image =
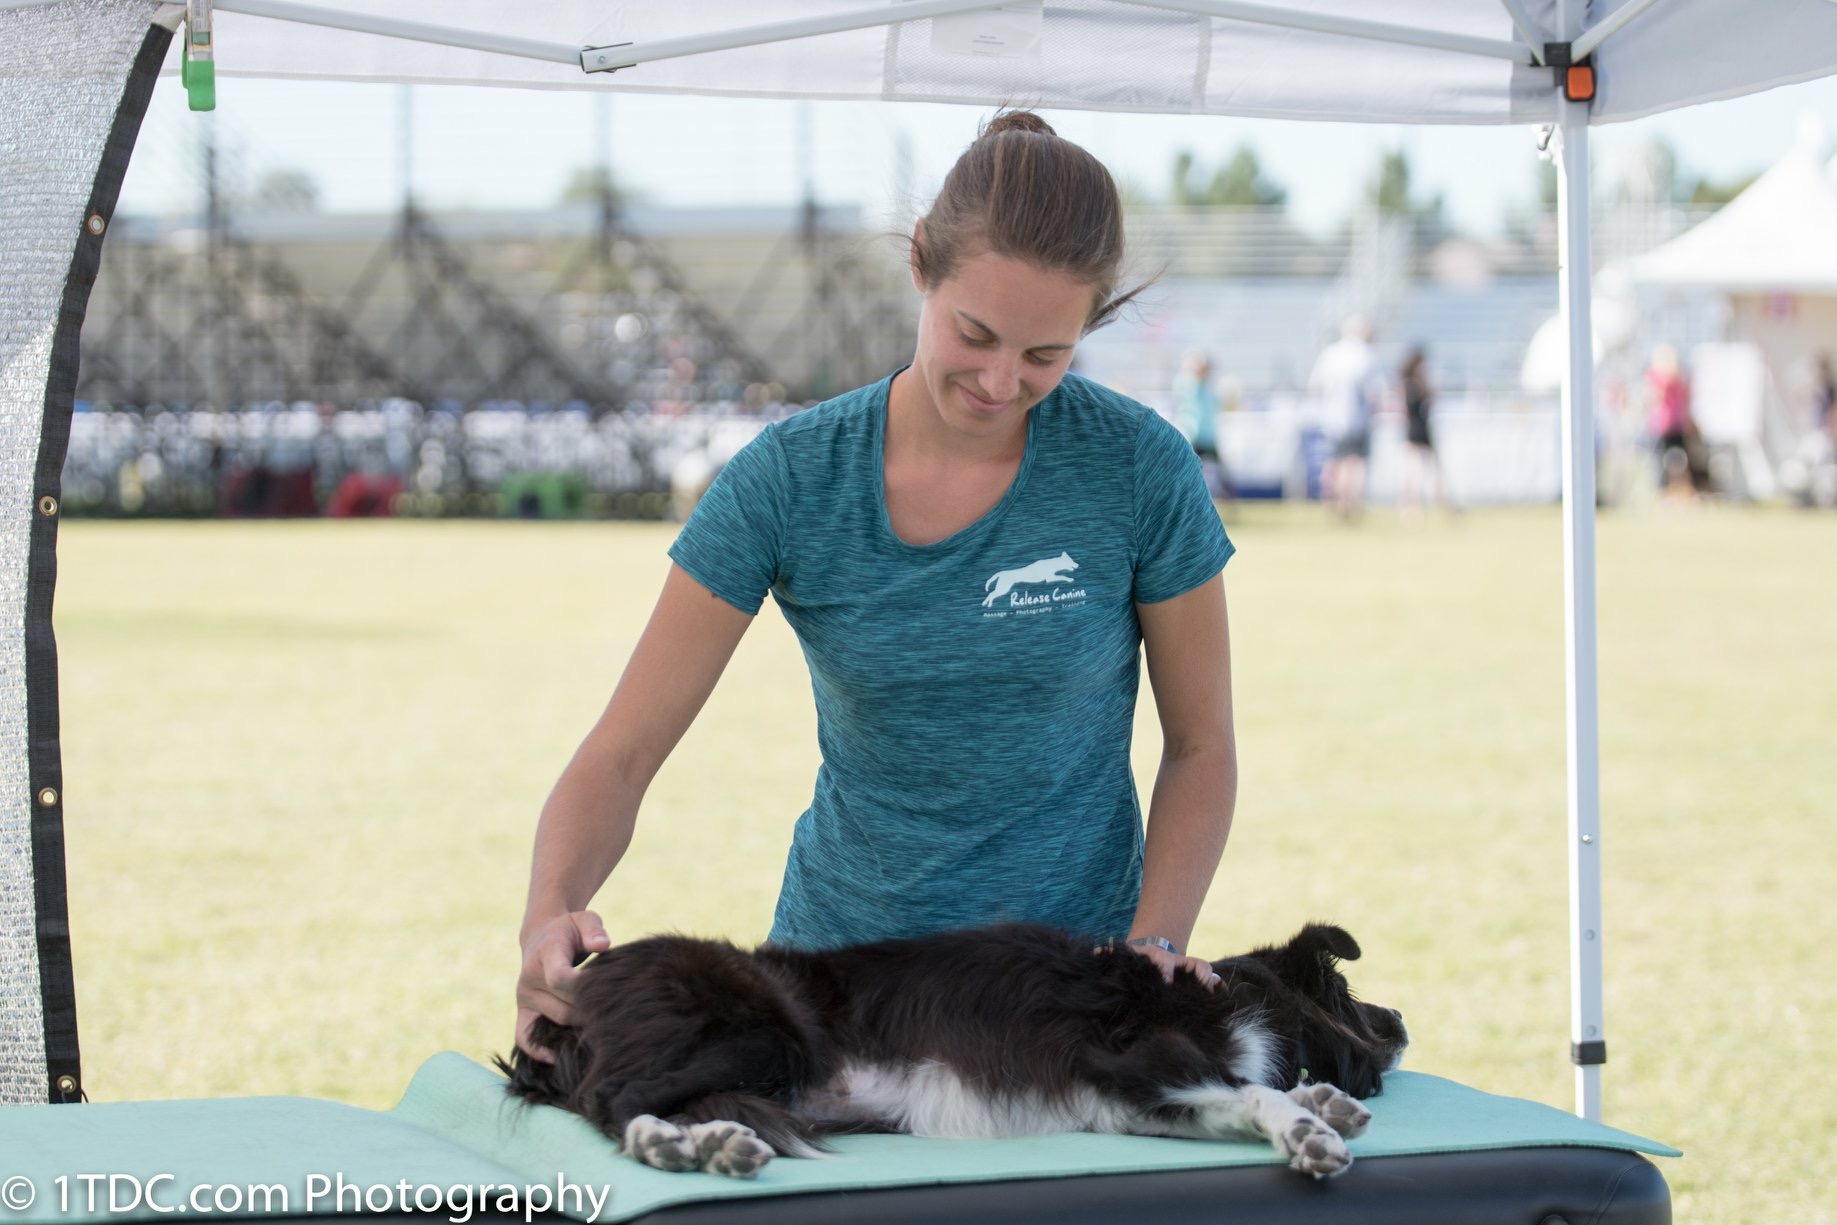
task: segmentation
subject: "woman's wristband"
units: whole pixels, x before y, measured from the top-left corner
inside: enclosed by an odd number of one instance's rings
[[[1163,937],[1156,935],[1134,937],[1123,942],[1130,947],[1148,947],[1160,949],[1178,958],[1182,956],[1181,950],[1172,942]]]

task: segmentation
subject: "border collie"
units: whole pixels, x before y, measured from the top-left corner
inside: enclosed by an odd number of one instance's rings
[[[1343,1172],[1353,1160],[1342,1138],[1360,1135],[1371,1116],[1357,1099],[1377,1094],[1408,1040],[1398,1012],[1355,1000],[1336,965],[1361,955],[1354,938],[1336,926],[1310,924],[1288,943],[1211,963],[1221,981],[1210,990],[1185,968],[1166,984],[1156,963],[1128,951],[1097,950],[1052,928],[1009,924],[811,953],[767,945],[748,953],[725,942],[660,935],[612,949],[586,963],[575,997],[576,1027],[538,1019],[533,1037],[557,1056],[552,1065],[517,1051],[500,1066],[514,1095],[579,1113],[646,1166],[749,1177],[775,1155],[815,1156],[825,1135],[874,1130],[963,1139],[1083,1131],[1197,1138],[1263,1136],[1301,1173],[1322,1179]]]

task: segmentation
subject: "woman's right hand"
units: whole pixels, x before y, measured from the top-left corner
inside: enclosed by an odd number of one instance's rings
[[[609,949],[612,944],[598,915],[590,911],[576,911],[557,916],[535,930],[524,943],[522,967],[516,990],[517,1005],[516,1045],[528,1055],[543,1062],[555,1062],[552,1050],[532,1042],[532,1030],[538,1015],[565,1026],[573,1023],[573,994],[580,975],[578,964],[591,954]]]

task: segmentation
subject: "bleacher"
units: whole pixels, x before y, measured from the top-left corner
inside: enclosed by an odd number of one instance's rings
[[[1088,338],[1080,348],[1078,369],[1161,409],[1169,408],[1171,384],[1184,352],[1198,347],[1208,351],[1220,380],[1240,389],[1247,408],[1303,390],[1320,348],[1336,336],[1347,308],[1343,282],[1334,278],[1167,279],[1153,286],[1137,309]],[[1549,277],[1510,277],[1472,289],[1418,281],[1407,286],[1396,303],[1376,314],[1374,344],[1382,365],[1393,370],[1413,343],[1429,346],[1432,376],[1440,387],[1484,399],[1514,390],[1525,347],[1539,323],[1557,309],[1556,287]]]

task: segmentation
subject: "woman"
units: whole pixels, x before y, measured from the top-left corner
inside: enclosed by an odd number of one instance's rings
[[[1654,440],[1660,493],[1668,497],[1691,501],[1708,489],[1708,470],[1701,453],[1701,438],[1691,410],[1691,392],[1676,348],[1662,343],[1654,349],[1645,380],[1649,404],[1648,429]]]
[[[1104,167],[1029,112],[1001,114],[960,159],[911,241],[911,274],[923,301],[914,362],[891,377],[772,425],[726,467],[670,549],[675,565],[612,699],[555,786],[539,823],[522,938],[518,1041],[525,1048],[537,1012],[568,1024],[576,960],[611,943],[597,917],[583,909],[625,851],[645,787],[699,710],[769,590],[799,637],[811,668],[823,760],[811,805],[796,824],[771,940],[814,948],[1008,919],[1049,922],[1096,939],[1125,937],[1169,977],[1179,963],[1210,979],[1205,962],[1181,955],[1228,835],[1237,783],[1222,568],[1232,551],[1185,439],[1144,407],[1066,372],[1078,341],[1133,296],[1116,290],[1123,256],[1120,199]],[[1144,841],[1128,761],[1141,645],[1166,738]]]
[[[1406,417],[1406,439],[1410,453],[1410,463],[1406,468],[1400,501],[1403,512],[1407,515],[1419,512],[1423,501],[1422,488],[1429,481],[1433,482],[1435,502],[1449,510],[1453,509],[1434,442],[1431,424],[1434,390],[1428,378],[1425,348],[1415,345],[1407,355],[1398,375]]]

